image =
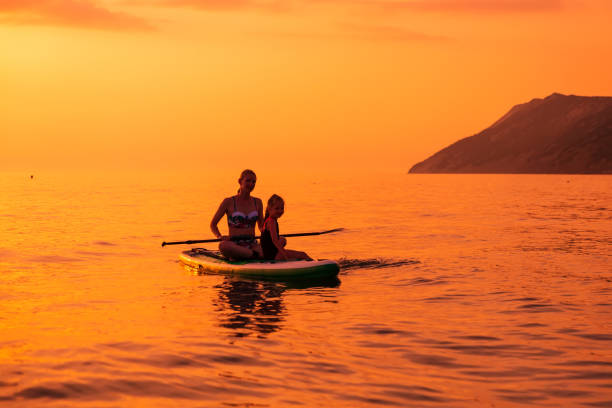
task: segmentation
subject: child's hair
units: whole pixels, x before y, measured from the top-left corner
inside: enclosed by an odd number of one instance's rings
[[[276,194],[273,194],[269,199],[266,206],[265,215],[264,219],[267,219],[269,216],[269,207],[275,204],[275,203],[279,203],[279,202],[284,204],[284,202],[283,198]]]
[[[252,176],[256,177],[256,175],[254,171],[250,169],[246,169],[242,171],[242,172],[239,179],[239,182],[245,177],[248,175],[252,175]],[[238,194],[240,194],[240,187],[238,190]]]

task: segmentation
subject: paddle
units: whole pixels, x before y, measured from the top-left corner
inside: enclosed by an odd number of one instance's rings
[[[198,240],[194,240],[171,242],[162,242],[162,247],[169,245],[194,244],[201,243],[219,242],[222,240],[218,238],[216,239]],[[293,237],[310,236],[319,235],[336,232],[343,230],[343,228],[338,228],[334,229],[320,232],[298,233],[288,234],[283,234],[280,236],[289,237]],[[256,236],[255,239],[261,238],[260,236]],[[238,239],[243,239],[239,237]]]

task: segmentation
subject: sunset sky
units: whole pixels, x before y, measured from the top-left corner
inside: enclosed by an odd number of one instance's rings
[[[367,166],[402,171],[458,139],[482,131],[514,105],[556,92],[583,95],[612,95],[612,0],[0,0],[0,170],[41,171],[48,169],[262,168],[271,169],[304,166],[356,169]]]

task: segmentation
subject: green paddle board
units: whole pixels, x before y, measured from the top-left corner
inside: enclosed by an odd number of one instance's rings
[[[179,259],[183,264],[196,269],[201,272],[259,277],[284,278],[310,278],[333,277],[338,275],[339,271],[339,266],[337,262],[330,260],[292,261],[256,260],[229,261],[218,253],[201,248],[194,248],[180,254]]]

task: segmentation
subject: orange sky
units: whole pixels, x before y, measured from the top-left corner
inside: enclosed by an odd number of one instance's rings
[[[360,170],[367,166],[402,172],[446,145],[486,128],[515,104],[556,92],[584,95],[612,95],[612,0],[121,0],[0,0],[0,170],[41,171],[46,169],[113,168],[289,168],[306,165]]]

